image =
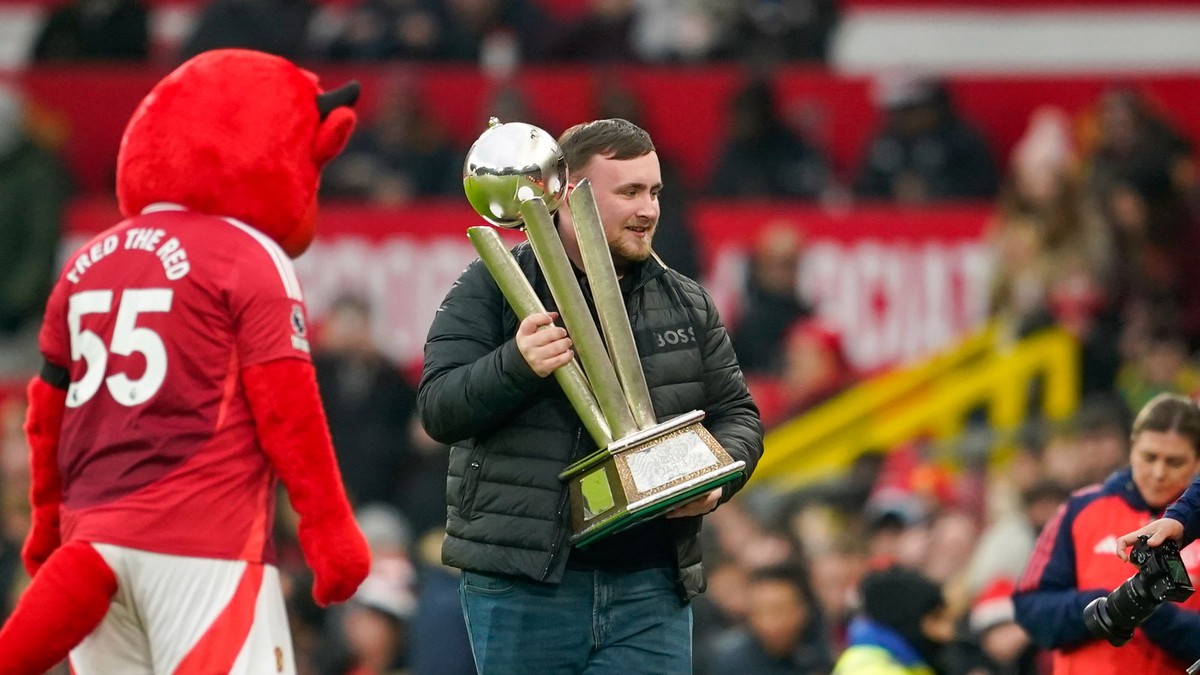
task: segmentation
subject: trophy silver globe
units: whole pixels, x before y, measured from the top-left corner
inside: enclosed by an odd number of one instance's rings
[[[564,154],[555,139],[547,132],[533,125],[518,122],[502,123],[491,117],[488,129],[478,138],[468,151],[463,170],[464,190],[469,201],[479,215],[494,226],[520,230],[524,225],[520,203],[533,198],[541,198],[551,214],[562,205],[567,189],[567,169]]]

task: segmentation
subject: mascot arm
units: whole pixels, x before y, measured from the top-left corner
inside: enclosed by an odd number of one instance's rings
[[[66,370],[46,362],[41,375],[33,378],[27,387],[28,405],[27,416],[24,428],[30,452],[31,479],[30,498],[32,509],[30,533],[22,549],[22,558],[27,571],[32,578],[61,543],[59,522],[62,489],[57,460],[58,447],[69,377]]]
[[[312,365],[300,359],[283,358],[244,368],[241,373],[262,449],[286,488],[294,508],[300,518],[298,537],[306,560],[314,574],[313,598],[322,606],[346,600],[354,593],[369,571],[370,557],[366,541],[355,520],[341,481]]]

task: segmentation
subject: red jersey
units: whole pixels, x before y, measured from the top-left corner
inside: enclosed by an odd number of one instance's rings
[[[168,554],[271,562],[275,477],[258,443],[255,425],[239,378],[241,368],[281,358],[310,359],[302,294],[291,263],[277,243],[239,221],[194,213],[160,203],[92,239],[71,257],[49,300],[39,344],[47,360],[71,372],[58,457],[63,486],[62,539],[101,542]]]

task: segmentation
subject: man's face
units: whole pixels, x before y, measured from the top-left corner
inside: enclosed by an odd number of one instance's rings
[[[660,216],[659,193],[662,188],[661,170],[657,154],[652,152],[640,157],[624,160],[619,160],[597,155],[579,170],[573,173],[572,180],[577,183],[586,177],[590,181],[605,234],[617,271],[622,272],[634,264],[644,261],[650,256],[653,236]]]
[[[809,608],[795,586],[784,581],[772,579],[753,582],[750,587],[747,619],[751,629],[763,648],[774,657],[784,657],[794,651],[809,621]]]

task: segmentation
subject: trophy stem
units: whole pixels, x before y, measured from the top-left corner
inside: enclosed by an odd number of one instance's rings
[[[639,429],[644,430],[655,426],[657,420],[623,300],[614,266],[589,180],[585,178],[570,193],[568,201],[586,274],[588,278],[597,313],[621,387]]]
[[[468,237],[507,300],[521,320],[532,314],[546,311],[529,282],[493,228],[481,226],[467,229]],[[578,362],[573,360],[554,371],[555,378],[583,423],[590,436],[599,448],[604,448],[613,442],[613,436],[603,413]]]
[[[569,333],[599,405],[615,437],[621,438],[637,431],[637,426],[604,343],[592,318],[573,268],[555,228],[545,202],[536,197],[522,201],[520,208],[527,234],[535,255],[547,278],[548,285]]]

